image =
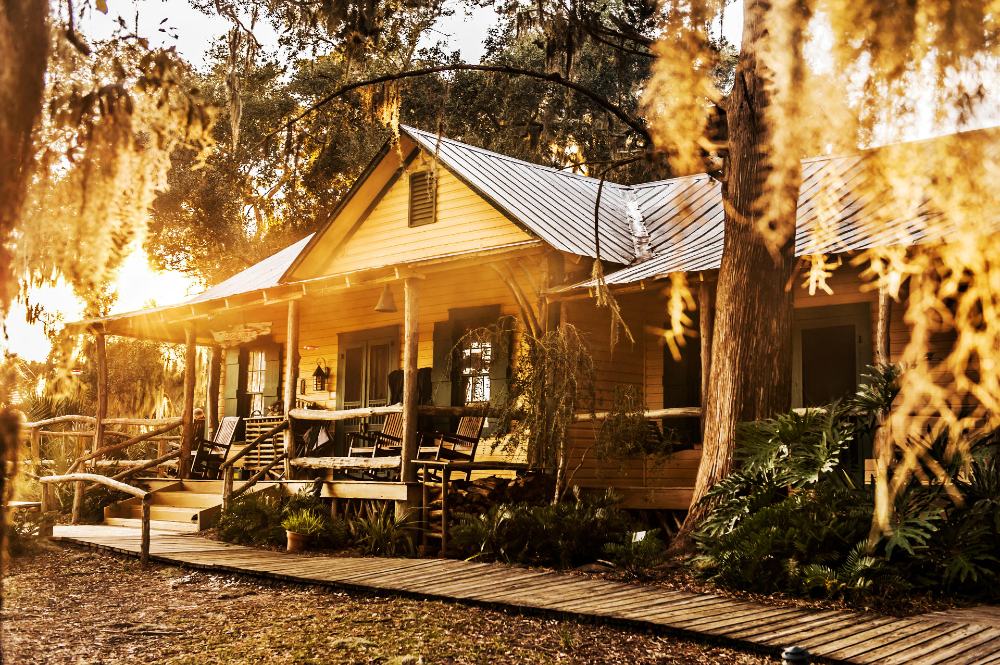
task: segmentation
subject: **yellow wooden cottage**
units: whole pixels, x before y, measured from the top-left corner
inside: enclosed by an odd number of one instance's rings
[[[572,483],[584,488],[614,488],[631,508],[686,509],[699,457],[698,418],[710,331],[712,283],[721,257],[724,221],[719,183],[704,174],[632,186],[605,183],[600,196],[599,239],[593,235],[599,180],[507,157],[410,127],[401,127],[399,141],[385,144],[321,230],[179,305],[122,314],[76,324],[79,331],[183,343],[211,348],[208,427],[214,431],[223,417],[241,417],[238,439],[250,442],[292,418],[292,428],[280,434],[288,458],[270,468],[296,488],[317,474],[296,466],[316,422],[339,422],[323,455],[345,456],[344,433],[378,422],[394,409],[402,412],[401,479],[324,477],[324,496],[387,499],[410,505],[418,500],[416,435],[421,414],[446,414],[502,396],[510,368],[500,346],[480,341],[455,349],[467,331],[495,322],[502,314],[542,329],[569,321],[586,335],[597,366],[599,409],[606,406],[615,384],[640,385],[651,415],[672,414],[671,426],[694,445],[663,460],[635,458],[607,463],[586,454],[594,439],[590,423],[573,427]],[[810,296],[797,289],[794,340],[794,405],[821,404],[857,388],[863,368],[879,353],[896,356],[907,338],[901,307],[893,307],[886,330],[877,331],[878,295],[861,289],[857,274],[845,267],[834,278],[835,294]],[[860,177],[863,154],[805,161],[797,245],[800,254],[855,252],[876,244],[906,244],[940,239],[925,215],[874,232],[854,223],[869,203],[851,198],[852,178]],[[676,361],[664,347],[666,276],[683,271],[708,310],[694,314],[702,337],[692,339]],[[635,340],[610,349],[609,311],[595,307],[587,282],[597,250]],[[816,232],[818,194],[843,202],[834,234]],[[182,415],[187,452],[197,434],[191,397]],[[486,444],[478,447],[477,457],[494,460],[502,454]],[[181,474],[189,463],[182,452]]]

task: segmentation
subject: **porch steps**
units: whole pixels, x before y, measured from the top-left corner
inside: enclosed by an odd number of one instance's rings
[[[195,532],[213,527],[221,511],[223,485],[221,481],[176,481],[168,483],[156,483],[150,488],[151,494],[150,516],[152,528],[181,532]],[[139,525],[142,513],[141,500],[134,497],[105,508],[105,524],[121,526]]]
[[[155,532],[184,533],[197,533],[199,530],[197,523],[188,523],[150,519],[150,525],[151,531]],[[137,529],[141,528],[141,519],[137,518],[111,517],[106,517],[103,523],[105,525]]]

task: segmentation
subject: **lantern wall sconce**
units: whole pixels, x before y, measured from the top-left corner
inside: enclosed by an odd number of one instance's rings
[[[390,313],[398,311],[395,302],[393,294],[389,284],[385,284],[381,293],[378,301],[374,309],[375,312]]]
[[[324,360],[321,359],[318,363],[316,369],[313,373],[313,387],[314,391],[321,392],[326,390],[327,383],[330,373],[329,369],[326,365]]]

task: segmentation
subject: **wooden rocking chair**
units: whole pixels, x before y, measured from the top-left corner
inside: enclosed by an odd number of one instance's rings
[[[386,416],[381,430],[350,432],[348,436],[348,457],[379,457],[401,455],[403,431],[403,424],[402,413],[391,413]],[[365,472],[349,472],[347,476],[361,479],[371,479],[383,475],[387,472],[363,471]]]
[[[233,442],[240,419],[239,417],[233,416],[223,418],[216,431],[212,441],[201,439],[193,458],[190,475],[190,479],[218,479],[220,466],[227,457]]]
[[[421,445],[417,456],[422,459],[462,461],[474,461],[476,452],[485,422],[485,417],[479,416],[464,416],[460,420],[455,433],[443,433],[437,432],[424,434],[424,440],[431,440],[433,445]],[[437,480],[437,476],[431,471],[431,479]],[[466,471],[467,479],[471,478],[471,471]]]

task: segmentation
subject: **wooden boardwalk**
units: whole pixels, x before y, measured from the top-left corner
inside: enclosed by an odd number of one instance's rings
[[[816,661],[852,663],[1000,664],[1000,628],[933,617],[896,618],[846,611],[773,606],[727,598],[500,565],[440,559],[398,559],[292,555],[221,543],[193,534],[153,532],[151,551],[152,560],[214,571],[240,573],[293,582],[406,594],[424,598],[459,601],[529,611],[565,614],[696,636],[775,654],[792,644],[807,647]],[[99,526],[56,527],[55,540],[138,556],[139,530]]]

